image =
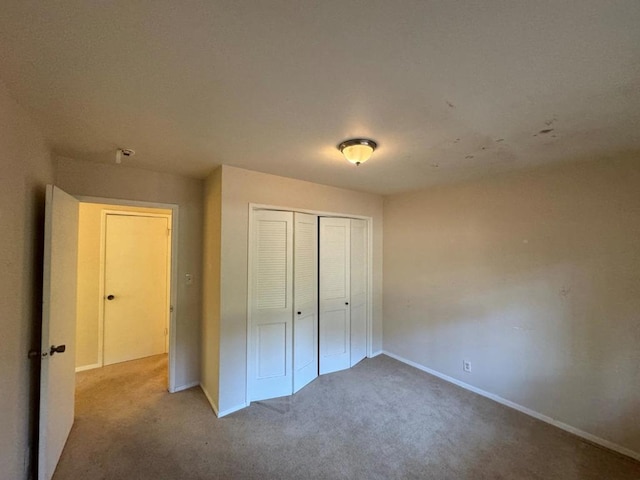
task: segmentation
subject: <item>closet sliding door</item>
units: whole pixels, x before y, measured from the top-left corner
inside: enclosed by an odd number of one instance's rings
[[[367,221],[347,218],[327,217],[283,211],[255,210],[251,227],[249,278],[250,314],[248,352],[248,400],[253,401],[291,395],[315,379],[319,375],[350,368],[366,356],[367,334],[369,233]]]
[[[293,394],[318,377],[318,224],[318,216],[294,212],[294,285],[293,346],[294,350],[293,359],[294,378],[293,383]]]
[[[365,358],[367,353],[367,327],[368,257],[368,229],[366,220],[351,219],[350,240],[351,244],[350,253],[350,330],[351,337],[350,366],[353,366]]]
[[[320,217],[320,245],[319,250],[320,278],[320,352],[319,367],[320,375],[350,368],[350,310],[349,306],[350,298],[350,219],[346,218]]]
[[[250,283],[251,313],[248,366],[250,401],[260,400],[290,395],[305,386],[318,376],[318,235],[317,216],[299,213],[264,210],[254,212],[251,245]]]
[[[251,247],[250,296],[251,319],[248,363],[249,387],[249,400],[253,401],[283,396],[292,394],[293,376],[292,362],[293,352],[292,318],[293,313],[293,213],[276,211],[261,210],[254,213]]]
[[[352,367],[366,357],[367,349],[368,285],[368,265],[369,251],[368,223],[364,220],[343,218],[320,217],[320,252],[319,256],[320,284],[320,374],[330,373]]]

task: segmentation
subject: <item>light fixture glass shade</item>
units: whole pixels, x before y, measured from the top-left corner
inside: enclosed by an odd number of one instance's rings
[[[352,145],[344,148],[342,152],[345,157],[348,161],[357,165],[366,161],[370,158],[373,152],[373,148],[367,145]]]
[[[352,140],[348,140],[340,144],[338,147],[348,161],[356,165],[363,163],[370,158],[377,145],[374,141],[365,139],[354,139]]]

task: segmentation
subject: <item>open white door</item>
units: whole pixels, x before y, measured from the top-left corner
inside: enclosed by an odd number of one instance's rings
[[[294,297],[293,344],[294,348],[293,363],[294,372],[293,391],[294,393],[318,377],[318,285],[317,281],[318,265],[317,249],[318,237],[317,216],[295,212],[294,217],[295,224],[294,235]]]
[[[350,218],[340,218],[320,217],[320,250],[319,254],[320,282],[320,327],[320,346],[319,373],[324,374],[346,369],[350,367],[350,263]]]
[[[74,417],[76,302],[77,288],[78,201],[58,188],[48,184],[46,194],[44,255],[42,339],[41,348],[41,379],[38,462],[38,480],[48,480],[52,477],[73,423]]]

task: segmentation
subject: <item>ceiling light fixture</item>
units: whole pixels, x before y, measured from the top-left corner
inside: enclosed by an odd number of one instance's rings
[[[347,140],[341,143],[337,147],[347,160],[357,166],[366,161],[370,158],[373,152],[377,148],[377,144],[375,141],[368,139],[359,139],[353,139]]]

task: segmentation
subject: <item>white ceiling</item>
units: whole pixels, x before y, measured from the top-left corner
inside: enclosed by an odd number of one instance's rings
[[[640,156],[640,2],[611,0],[517,1],[340,0],[90,1],[43,2],[4,0],[0,15],[0,76],[17,100],[30,110],[57,154],[90,161],[114,162],[116,147],[134,148],[138,154],[124,163],[145,168],[202,177],[220,163],[333,185],[386,194],[551,162],[623,155]],[[341,141],[358,135],[373,138],[381,145],[369,162],[358,167],[348,164],[334,147]]]

